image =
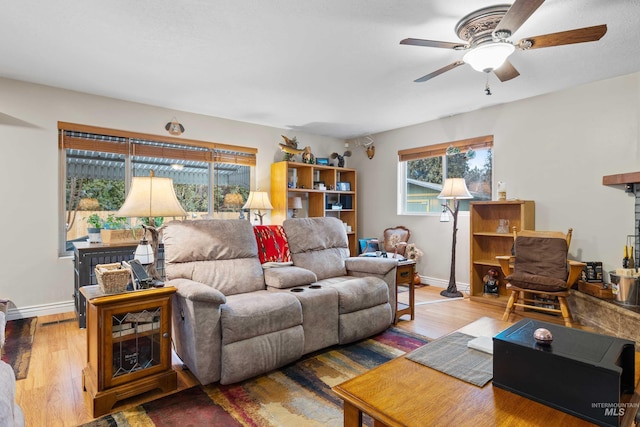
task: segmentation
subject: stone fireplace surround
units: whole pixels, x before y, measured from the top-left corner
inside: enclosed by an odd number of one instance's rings
[[[640,349],[640,306],[631,306],[619,304],[612,300],[604,300],[573,289],[571,291],[572,297],[567,300],[573,315],[580,324],[591,327],[597,332],[612,335],[617,337],[631,340],[636,343],[636,349]],[[634,254],[635,265],[640,267],[640,218],[640,172],[603,176],[603,185],[610,185],[623,186],[627,192],[631,192],[629,186],[633,186],[635,197],[634,211],[635,215],[634,229],[635,233],[634,245],[635,249]]]

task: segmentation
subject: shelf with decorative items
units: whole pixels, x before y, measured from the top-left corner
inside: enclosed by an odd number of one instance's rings
[[[295,213],[297,217],[336,217],[344,223],[348,238],[351,256],[357,255],[357,176],[357,171],[352,169],[322,165],[285,161],[271,164],[271,202],[273,206],[271,213],[271,220],[273,224],[280,224]],[[296,198],[299,198],[301,208],[294,207],[293,202],[297,203]]]
[[[513,229],[519,230],[535,230],[535,201],[515,200],[499,201],[470,202],[470,298],[474,300],[501,306],[506,306],[509,294],[506,289],[503,275],[496,257],[511,254],[513,243]]]

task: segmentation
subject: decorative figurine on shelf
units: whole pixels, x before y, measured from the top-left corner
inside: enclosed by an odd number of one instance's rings
[[[302,154],[302,163],[311,164],[315,164],[315,158],[311,151],[311,147],[310,146],[306,146],[303,151]]]
[[[333,159],[337,158],[338,162],[338,167],[344,167],[345,163],[344,157],[350,157],[351,155],[351,151],[347,150],[341,155],[336,152],[332,153],[330,157]]]
[[[304,150],[298,149],[298,142],[295,136],[293,138],[289,138],[284,135],[281,135],[285,142],[285,144],[280,143],[279,146],[284,153],[283,158],[284,161],[294,161],[294,155],[302,154]]]
[[[406,245],[405,252],[405,257],[411,260],[418,261],[420,257],[424,255],[423,251],[418,248],[415,243],[410,243]],[[421,278],[419,273],[415,270],[413,281],[414,286],[421,285]]]
[[[498,270],[492,267],[487,272],[483,279],[484,286],[483,295],[488,296],[492,296],[499,297],[499,281],[498,283],[499,275]]]

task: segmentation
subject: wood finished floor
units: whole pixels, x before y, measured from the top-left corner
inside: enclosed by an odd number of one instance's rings
[[[17,381],[17,401],[23,410],[27,426],[75,426],[92,420],[82,387],[82,370],[85,364],[86,352],[86,330],[79,329],[73,313],[62,314],[39,317],[33,345],[31,361],[27,379]],[[409,317],[404,315],[397,326],[433,339],[449,333],[483,316],[501,319],[504,310],[499,307],[472,301],[467,298],[442,302],[428,302],[440,299],[439,292],[441,288],[426,286],[416,289],[416,301],[427,302],[416,306],[415,321],[405,320]],[[174,355],[173,362],[174,368],[178,373],[178,390],[186,389],[198,383],[188,371],[183,370],[179,359]],[[162,394],[153,391],[118,404],[114,407],[114,411],[158,398]],[[545,320],[561,324],[561,320],[543,314]],[[512,316],[511,321],[521,320],[520,315]]]

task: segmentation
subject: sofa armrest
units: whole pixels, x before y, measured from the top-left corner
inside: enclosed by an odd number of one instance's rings
[[[285,267],[271,268],[264,269],[265,284],[268,286],[282,289],[306,285],[316,282],[317,278],[316,274],[309,270],[300,267],[290,266],[283,266]]]
[[[352,272],[367,273],[375,275],[383,276],[396,268],[398,262],[396,259],[376,257],[350,257],[345,260],[345,263],[348,274]]]
[[[226,303],[226,297],[218,290],[208,285],[188,279],[181,278],[167,281],[165,285],[177,287],[177,294],[182,297],[189,300],[205,302],[210,302],[219,305]]]

